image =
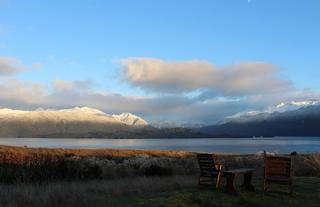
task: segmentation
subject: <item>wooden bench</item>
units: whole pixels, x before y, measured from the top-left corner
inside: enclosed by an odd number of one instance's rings
[[[243,175],[244,179],[243,180],[243,184],[240,186],[246,190],[254,191],[254,187],[251,182],[252,178],[252,175],[255,170],[256,169],[246,168],[239,168],[241,169],[237,169],[231,170],[223,171],[223,173],[227,180],[226,189],[227,192],[231,194],[237,195],[238,193],[235,187],[235,178],[240,175]]]
[[[293,166],[292,157],[290,156],[267,156],[265,151],[264,154],[264,177],[263,188],[263,192],[267,191],[268,187],[268,184],[272,183],[288,185],[290,186],[290,192],[288,193],[292,194],[293,192]]]
[[[218,188],[220,183],[220,179],[222,176],[222,165],[215,162],[213,155],[214,154],[202,153],[198,153],[197,156],[200,172],[200,174],[198,180],[199,185],[206,184],[214,184],[216,188]]]

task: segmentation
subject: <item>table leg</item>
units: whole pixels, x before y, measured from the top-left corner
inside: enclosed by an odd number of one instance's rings
[[[237,195],[238,194],[235,188],[235,184],[234,183],[235,179],[235,175],[233,174],[228,174],[227,176],[226,174],[227,182],[226,187],[226,191],[231,194]]]
[[[252,178],[252,172],[248,172],[250,173],[245,173],[244,176],[243,184],[240,186],[243,187],[247,190],[252,191],[256,190],[254,188],[254,187],[251,182]]]

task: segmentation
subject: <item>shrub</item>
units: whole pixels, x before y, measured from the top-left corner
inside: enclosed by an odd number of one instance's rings
[[[145,170],[145,175],[148,176],[165,176],[172,175],[173,173],[173,172],[172,168],[167,167],[163,167],[156,165],[152,165],[148,167]]]

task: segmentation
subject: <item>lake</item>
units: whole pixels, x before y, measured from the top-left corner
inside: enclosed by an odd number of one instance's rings
[[[59,139],[51,138],[50,139],[44,138],[0,138],[0,145],[22,146],[33,147],[60,148],[67,148],[76,149],[85,148],[92,149],[105,148],[128,149],[166,150],[180,150],[184,151],[207,152],[238,153],[256,153],[265,150],[269,152],[284,153],[289,153],[293,151],[302,152],[320,152],[320,137],[276,137],[272,138],[212,138],[164,139],[81,139],[57,138]]]

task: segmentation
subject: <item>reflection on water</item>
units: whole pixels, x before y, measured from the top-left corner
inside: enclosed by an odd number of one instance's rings
[[[302,152],[320,152],[320,137],[277,137],[273,138],[216,138],[212,139],[208,138],[198,139],[200,138],[190,139],[68,139],[70,138],[62,139],[32,138],[0,138],[0,145],[22,146],[35,147],[60,148],[89,148],[94,149],[99,148],[144,149],[173,150],[214,152],[237,153],[255,153],[264,150],[271,152],[275,152],[288,153],[293,151]]]

